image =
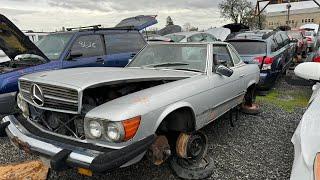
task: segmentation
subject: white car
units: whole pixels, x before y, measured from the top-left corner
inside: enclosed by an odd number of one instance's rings
[[[218,41],[218,39],[214,36],[211,34],[204,32],[190,31],[192,32],[182,32],[165,35],[164,37],[167,38],[171,39],[174,42],[211,42]]]
[[[292,142],[294,145],[295,152],[295,156],[290,180],[319,180],[320,178],[320,119],[319,120],[320,114],[320,63],[310,62],[306,62],[308,63],[303,63],[297,66],[295,70],[295,74],[300,77],[308,80],[312,80],[317,82],[313,87],[313,93],[309,102],[308,108],[302,118],[299,125],[294,134],[292,138]]]

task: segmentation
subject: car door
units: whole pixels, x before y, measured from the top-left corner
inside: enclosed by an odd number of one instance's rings
[[[222,115],[232,108],[236,106],[240,101],[241,103],[243,99],[240,92],[244,91],[239,87],[244,87],[241,78],[242,73],[239,68],[235,66],[231,55],[229,49],[227,45],[213,45],[213,63],[212,74],[210,77],[210,84],[211,88],[209,97],[212,101],[211,107],[212,107],[210,118],[214,119]],[[228,67],[234,71],[232,77],[227,77],[216,73],[215,70],[219,65],[223,65]]]
[[[69,55],[64,59],[63,64],[63,68],[80,67],[105,66],[104,65],[105,59],[105,47],[102,35],[98,34],[89,34],[85,35],[80,35],[73,43],[69,52]]]
[[[122,67],[126,66],[129,62],[129,60],[133,58],[146,44],[146,43],[144,39],[138,31],[129,31],[131,32],[124,31],[120,31],[118,32],[114,32],[106,33],[104,36],[106,46],[107,56],[105,64],[107,66]]]

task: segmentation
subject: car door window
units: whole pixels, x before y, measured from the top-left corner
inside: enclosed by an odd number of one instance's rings
[[[203,35],[205,43],[206,42],[210,42],[217,41],[217,40],[213,35],[204,33]]]
[[[234,64],[236,65],[240,63],[242,61],[238,54],[234,49],[230,47],[229,50],[230,48],[230,53],[232,57]]]
[[[204,36],[203,38],[202,34],[196,34],[194,35],[193,35],[187,39],[187,42],[203,42],[204,40]]]
[[[281,49],[283,46],[284,46],[282,37],[281,37],[279,33],[275,38],[276,43],[277,41],[278,49],[277,50]]]
[[[228,67],[233,67],[234,65],[231,57],[226,45],[214,45],[213,48],[213,55],[214,53],[213,61],[214,61],[213,63],[215,66],[220,65],[224,65]]]
[[[114,33],[109,33],[105,35],[105,38],[107,50],[107,54],[113,54],[124,53],[137,52],[141,50],[146,44],[146,43],[141,35],[137,32],[118,32]]]
[[[283,46],[287,46],[285,45],[290,44],[290,41],[287,35],[283,33],[282,35],[281,33],[281,36],[283,40]]]
[[[271,48],[271,52],[276,52],[278,50],[278,46],[276,42],[272,39],[271,38],[270,44]]]
[[[91,57],[100,56],[104,55],[104,47],[102,39],[100,35],[86,35],[84,36],[80,36],[74,43],[71,49],[71,54],[79,54],[79,55],[81,58],[86,57]]]

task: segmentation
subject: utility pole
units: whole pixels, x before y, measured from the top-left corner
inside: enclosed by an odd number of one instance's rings
[[[290,21],[289,23],[290,19],[290,8],[292,7],[290,3],[290,0],[288,0],[287,8],[288,10],[287,19],[287,23],[286,23],[288,27],[290,23]]]

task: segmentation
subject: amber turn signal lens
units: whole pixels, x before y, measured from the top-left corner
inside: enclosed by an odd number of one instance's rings
[[[134,137],[139,127],[141,119],[141,116],[139,116],[123,121],[122,122],[125,132],[125,136],[124,140],[126,141]]]
[[[320,180],[320,153],[317,153],[314,164],[314,177],[315,175],[314,179],[316,180]]]

